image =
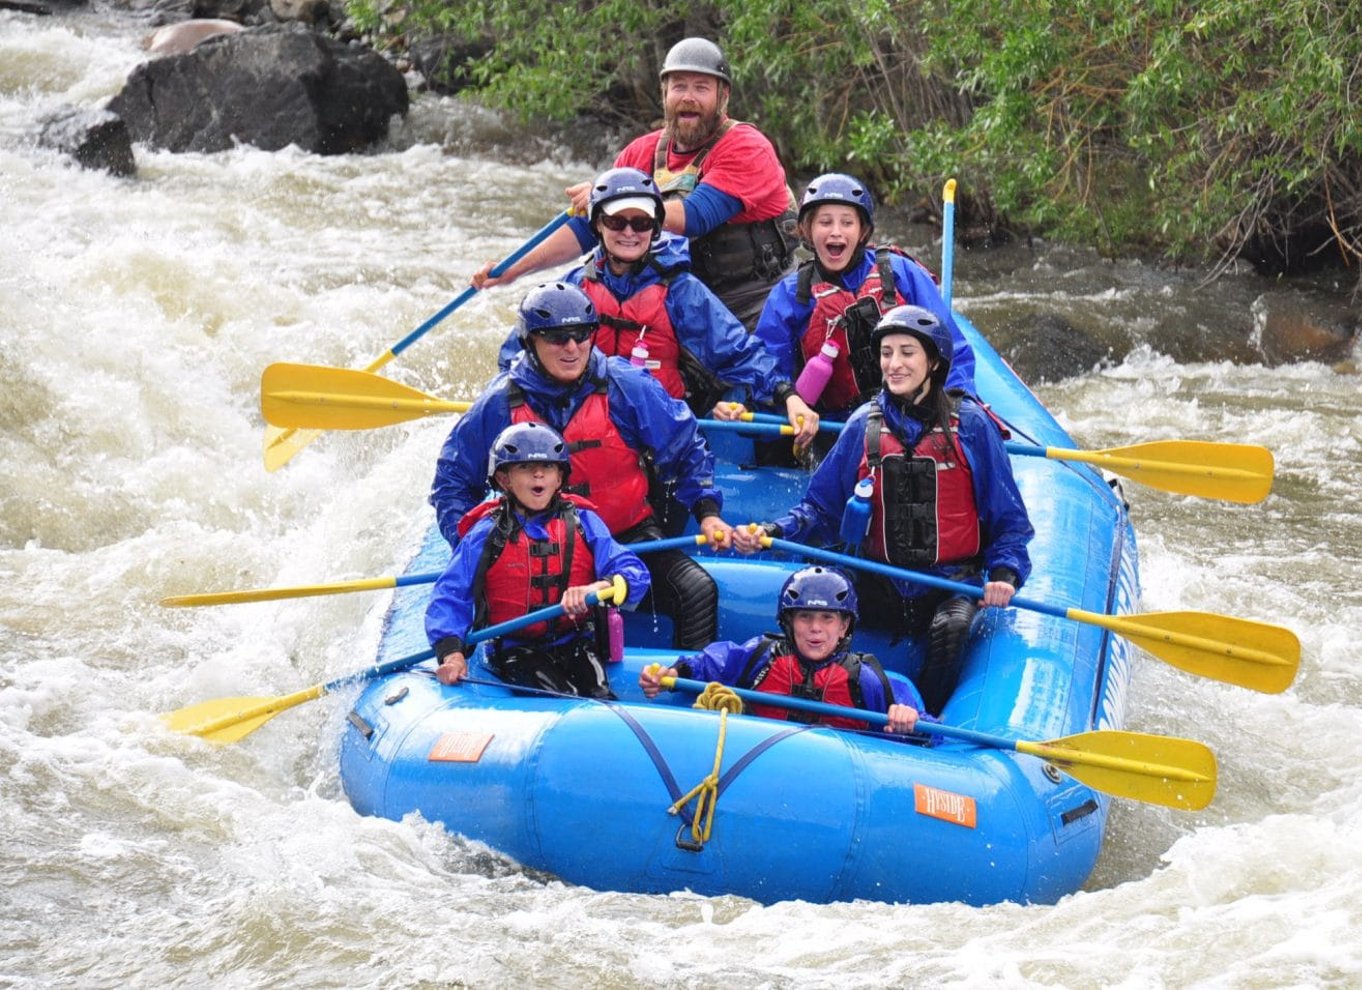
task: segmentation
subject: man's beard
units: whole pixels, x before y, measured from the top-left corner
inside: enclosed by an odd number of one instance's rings
[[[712,113],[703,115],[694,122],[677,120],[674,112],[670,111],[665,114],[666,129],[674,144],[681,150],[691,151],[697,149],[708,141],[717,130],[721,122],[723,114],[722,108],[716,108]]]

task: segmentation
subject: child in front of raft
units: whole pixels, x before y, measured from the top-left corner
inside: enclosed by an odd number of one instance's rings
[[[599,242],[584,263],[563,275],[562,281],[583,289],[594,304],[601,324],[594,345],[608,356],[624,357],[648,369],[672,397],[686,400],[697,417],[714,412],[717,418],[732,418],[727,402],[714,410],[715,401],[728,389],[741,388],[751,402],[781,409],[796,432],[795,443],[808,444],[817,434],[818,416],[796,393],[789,372],[782,373],[760,343],[692,271],[689,244],[684,237],[663,231],[664,200],[652,178],[636,168],[613,168],[602,173],[592,184],[589,196],[589,223]],[[504,371],[523,348],[514,330],[500,349],[499,364]]]
[[[639,686],[650,699],[661,691],[663,676],[680,677],[715,682],[775,695],[789,696],[886,714],[889,720],[884,731],[912,734],[924,705],[912,683],[904,679],[890,679],[872,654],[851,652],[851,639],[858,617],[857,593],[851,581],[837,569],[811,566],[792,573],[781,588],[776,615],[782,633],[755,637],[743,643],[720,641],[664,670],[658,664],[647,667],[640,673]],[[870,723],[850,716],[820,715],[752,702],[748,707],[752,714],[770,718],[824,724],[843,728],[866,729]]]
[[[510,423],[537,421],[553,426],[567,442],[572,469],[572,491],[588,498],[614,538],[624,545],[663,538],[663,531],[650,495],[654,486],[694,519],[711,548],[727,548],[732,528],[721,518],[723,495],[714,482],[714,459],[700,433],[697,420],[685,403],[670,397],[652,375],[619,359],[609,359],[592,343],[599,328],[595,307],[580,288],[562,282],[535,286],[521,301],[517,326],[524,349],[509,370],[496,376],[452,429],[440,453],[430,497],[442,535],[456,548],[461,541],[460,520],[486,494],[486,459],[496,437]],[[645,562],[653,581],[644,605],[672,617],[674,647],[684,650],[699,649],[717,637],[718,589],[713,577],[683,550],[675,549],[649,552]]]
[[[979,601],[990,607],[1005,607],[1031,571],[1027,546],[1034,533],[998,430],[980,404],[947,391],[954,338],[934,313],[917,306],[900,306],[886,312],[872,331],[884,382],[877,394],[851,416],[830,452],[811,476],[803,500],[775,521],[735,529],[734,545],[744,553],[759,549],[763,534],[816,545],[838,542],[847,502],[861,478],[873,481],[868,532],[857,549],[874,560],[980,586],[977,599],[906,580],[860,572],[857,583],[866,614],[898,636],[927,637],[924,660],[916,681],[930,713],[939,714],[958,683],[964,647]]]
[[[488,666],[500,679],[511,684],[588,697],[611,698],[596,625],[586,620],[592,611],[586,601],[588,594],[611,586],[610,575],[622,576],[628,588],[626,606],[637,605],[649,588],[649,573],[638,556],[614,540],[589,501],[562,491],[570,472],[569,454],[561,435],[543,423],[528,422],[510,425],[497,436],[488,459],[488,482],[500,494],[468,511],[459,522],[460,541],[449,564],[435,584],[425,617],[426,631],[439,663],[435,676],[443,684],[453,684],[468,674],[467,637],[472,630],[518,618],[545,606],[561,603],[565,614],[494,641]]]
[[[864,184],[850,175],[831,173],[814,178],[804,193],[799,210],[797,233],[815,256],[772,288],[754,332],[782,375],[793,381],[829,342],[837,348],[830,377],[818,395],[803,396],[820,414],[842,420],[880,388],[880,368],[871,333],[883,312],[902,304],[916,305],[931,311],[951,333],[954,355],[946,386],[972,393],[974,362],[973,351],[959,330],[931,274],[919,262],[895,248],[878,248],[868,242],[874,230],[874,201]],[[784,446],[772,443],[769,457],[785,461]],[[819,434],[820,445],[830,443],[830,434]]]

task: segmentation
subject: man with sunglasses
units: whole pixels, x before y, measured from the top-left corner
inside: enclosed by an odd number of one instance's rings
[[[754,329],[768,292],[796,266],[794,230],[796,204],[779,157],[769,139],[753,125],[733,120],[726,114],[732,85],[729,64],[718,46],[705,38],[685,38],[669,50],[660,72],[664,127],[635,139],[615,158],[615,167],[633,167],[652,175],[666,200],[664,229],[690,238],[693,271],[750,330]],[[591,224],[582,218],[557,231],[499,278],[490,278],[491,262],[472,276],[475,288],[512,282],[516,277],[565,263],[593,247]],[[585,182],[567,188],[575,215],[586,218],[591,184]]]
[[[700,434],[696,419],[684,402],[672,398],[647,371],[608,358],[592,344],[599,327],[596,308],[581,289],[562,282],[539,285],[521,300],[517,330],[524,353],[493,381],[453,428],[440,454],[431,497],[440,530],[453,547],[459,544],[458,522],[466,512],[485,498],[489,451],[500,432],[513,422],[546,422],[569,443],[572,492],[588,499],[615,539],[625,544],[662,538],[662,530],[649,496],[655,482],[694,516],[711,547],[728,546],[733,529],[721,518],[722,495],[715,485],[713,459]],[[701,566],[681,551],[662,551],[645,555],[653,586],[643,604],[673,618],[673,645],[679,649],[699,649],[717,636],[718,586]]]
[[[714,407],[730,388],[742,388],[745,405],[773,406],[785,412],[801,447],[817,436],[818,416],[794,390],[789,374],[781,372],[758,338],[751,334],[692,272],[686,239],[662,230],[665,202],[652,178],[635,168],[611,168],[596,178],[591,188],[589,221],[600,241],[584,264],[566,273],[561,280],[580,287],[595,305],[601,327],[594,339],[597,349],[646,368],[673,397],[685,399],[695,415],[731,418],[728,403]],[[521,349],[520,334],[513,330],[502,347],[499,364],[504,371]]]

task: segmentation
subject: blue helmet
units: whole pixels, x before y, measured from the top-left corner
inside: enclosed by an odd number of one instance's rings
[[[873,200],[865,184],[850,176],[842,173],[829,173],[820,176],[811,181],[806,189],[799,208],[798,220],[802,223],[809,212],[819,205],[828,203],[854,206],[858,208],[868,232],[874,228],[874,207]]]
[[[831,611],[848,615],[851,621],[847,635],[853,631],[858,617],[858,604],[854,584],[841,570],[819,566],[809,566],[796,571],[787,578],[780,592],[777,617],[782,628],[789,632],[789,613],[802,610]]]
[[[531,334],[555,329],[578,326],[599,326],[597,312],[591,301],[579,287],[562,282],[540,284],[529,291],[521,301],[516,331],[517,338],[526,351],[533,353],[529,340]]]
[[[950,331],[934,313],[922,307],[913,305],[902,305],[890,309],[883,314],[872,333],[872,344],[877,352],[884,337],[894,334],[908,334],[920,340],[928,351],[928,356],[939,363],[933,376],[944,380],[953,357],[954,342]]]
[[[607,169],[593,181],[589,196],[589,217],[591,224],[595,224],[602,208],[611,203],[617,204],[613,212],[631,207],[652,213],[658,225],[657,236],[665,219],[665,208],[662,196],[653,178],[640,170],[628,167]]]
[[[570,460],[567,446],[560,434],[550,426],[540,422],[531,421],[510,424],[498,434],[489,452],[487,474],[489,481],[494,488],[499,488],[494,476],[498,470],[518,464],[543,462],[560,465],[564,484],[570,471]]]

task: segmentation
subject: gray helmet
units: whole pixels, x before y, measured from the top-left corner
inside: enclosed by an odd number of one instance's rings
[[[668,73],[678,71],[693,72],[715,76],[731,87],[732,81],[728,63],[719,47],[707,38],[691,37],[682,40],[674,45],[667,54],[660,72],[660,77],[664,82]]]

